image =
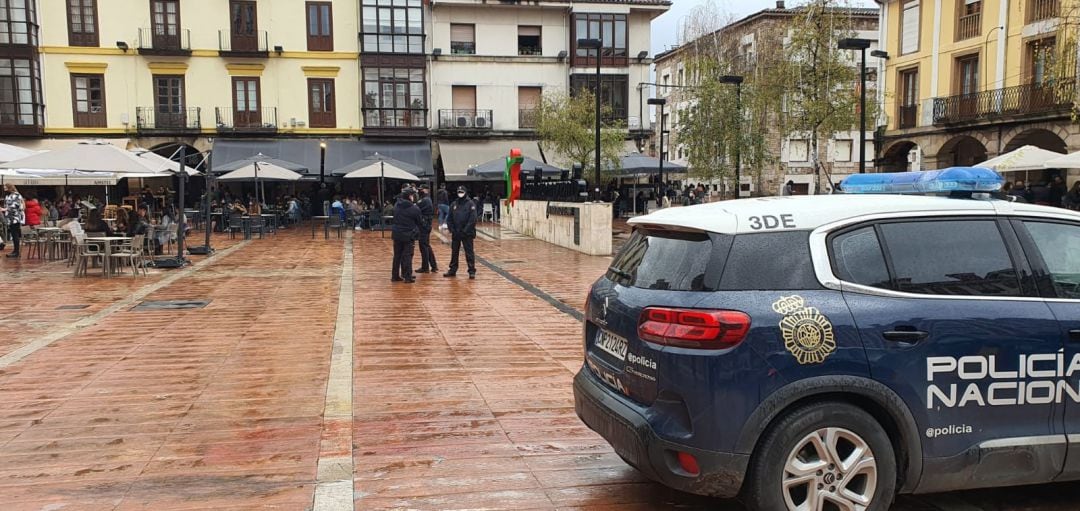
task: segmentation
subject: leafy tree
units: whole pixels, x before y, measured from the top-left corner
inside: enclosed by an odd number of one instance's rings
[[[837,0],[811,0],[793,19],[785,49],[784,66],[774,69],[770,78],[774,83],[782,84],[786,110],[786,135],[809,135],[811,160],[820,191],[820,175],[824,167],[820,161],[822,136],[827,141],[834,133],[851,129],[859,124],[859,89],[860,79],[856,51],[838,49],[839,39],[854,36],[854,21],[849,12],[836,8],[841,6]],[[874,119],[873,112],[867,112],[867,119]],[[869,98],[866,106],[872,107]]]
[[[544,94],[537,110],[536,130],[541,143],[546,151],[553,153],[557,163],[567,168],[576,163],[583,165],[585,179],[593,186],[601,185],[593,182],[595,174],[595,97],[589,90],[580,90],[571,95],[562,90]],[[602,180],[606,181],[612,177],[611,169],[620,165],[625,137],[624,127],[620,121],[606,123],[601,131]],[[602,107],[601,118],[610,117],[611,107]]]
[[[839,39],[854,36],[854,20],[842,0],[810,0],[792,17],[763,22],[752,28],[726,23],[714,4],[706,3],[690,15],[682,30],[685,66],[690,74],[692,87],[675,91],[676,100],[690,104],[689,111],[678,120],[678,143],[688,150],[692,174],[699,178],[727,180],[734,176],[735,153],[741,154],[741,175],[752,176],[761,184],[761,171],[776,164],[781,139],[788,137],[810,138],[815,175],[824,169],[820,157],[823,136],[826,141],[835,133],[852,130],[859,122],[859,72],[856,52],[838,49]],[[736,88],[720,80],[725,75],[742,75],[741,110],[736,100]],[[752,54],[741,47],[743,38],[751,29],[755,34]],[[868,109],[874,108],[873,94],[868,90]],[[876,112],[868,110],[867,119],[872,122]]]

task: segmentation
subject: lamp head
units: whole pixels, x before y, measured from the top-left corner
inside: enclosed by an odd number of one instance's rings
[[[844,38],[839,40],[838,45],[838,49],[851,50],[864,50],[869,48],[872,42],[871,40],[859,38]]]
[[[652,105],[665,105],[667,101],[666,98],[650,98],[647,100],[647,104]]]
[[[744,83],[744,77],[736,75],[725,75],[720,77],[719,82],[725,84],[729,84],[738,85]]]

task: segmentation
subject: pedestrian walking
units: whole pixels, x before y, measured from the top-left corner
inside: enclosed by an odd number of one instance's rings
[[[393,210],[392,238],[393,242],[393,257],[392,282],[414,283],[412,261],[415,242],[419,238],[422,221],[421,212],[415,203],[416,199],[416,191],[407,187],[399,196]]]
[[[7,219],[9,228],[9,234],[11,238],[13,246],[13,252],[6,256],[10,258],[16,258],[20,257],[21,226],[26,222],[24,210],[25,205],[23,198],[16,188],[13,184],[7,183],[4,187],[5,193],[4,206],[2,211]]]
[[[421,268],[416,271],[418,273],[436,273],[438,270],[436,259],[430,241],[430,237],[432,229],[432,223],[435,218],[435,209],[430,196],[430,189],[425,185],[420,187],[420,199],[417,205],[420,211],[422,223],[420,227],[418,243],[421,257]]]
[[[1053,179],[1049,186],[1049,191],[1050,195],[1049,199],[1050,205],[1057,207],[1063,207],[1063,200],[1065,195],[1068,191],[1066,184],[1060,175],[1056,175]]]
[[[446,184],[441,182],[437,195],[437,204],[439,216],[439,225],[441,229],[447,229],[447,220],[449,215],[450,207],[449,193],[446,189]]]
[[[464,247],[469,278],[474,279],[476,274],[474,244],[474,240],[476,236],[477,210],[476,202],[469,198],[465,186],[460,186],[457,191],[457,199],[450,206],[450,211],[448,222],[452,237],[451,249],[452,255],[448,270],[443,277],[455,277],[459,266],[459,250]]]

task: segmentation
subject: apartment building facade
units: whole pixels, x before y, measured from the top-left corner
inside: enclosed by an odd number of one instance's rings
[[[768,123],[766,137],[767,153],[776,157],[768,163],[759,175],[755,175],[744,167],[739,184],[739,196],[779,195],[786,182],[794,182],[794,192],[798,194],[812,194],[826,191],[845,176],[858,171],[861,150],[866,152],[867,162],[874,157],[872,133],[867,133],[864,148],[858,147],[859,133],[856,125],[852,130],[833,133],[820,145],[818,157],[832,183],[823,176],[819,186],[813,167],[809,135],[784,135],[775,123]],[[659,136],[660,120],[656,123],[653,139],[657,142],[656,153],[665,155],[667,160],[689,167],[688,150],[679,142],[679,126],[692,105],[687,89],[693,86],[689,61],[692,57],[693,44],[685,44],[656,56],[657,97],[668,99],[662,124],[669,133],[663,139]],[[741,75],[748,76],[758,71],[759,55],[770,50],[769,45],[781,44],[792,22],[802,11],[799,7],[787,8],[782,0],[775,8],[765,9],[738,20],[705,37],[715,38]],[[868,55],[878,47],[878,13],[875,9],[838,8],[839,15],[851,16],[855,37],[871,40],[871,46],[867,51],[868,90],[876,89],[878,63]],[[730,183],[708,182],[689,177],[686,184],[701,185],[714,194],[722,194]],[[857,57],[852,60],[852,65],[858,65]],[[874,124],[871,118],[867,125]]]
[[[1080,151],[1080,129],[1071,120],[1075,92],[1076,73],[1055,74],[1053,63],[1057,50],[1063,3],[1056,0],[882,0],[881,5],[881,33],[891,57],[886,67],[882,111],[887,117],[880,127],[882,144],[878,162],[881,170],[923,170],[974,164],[1025,145],[1032,145],[1059,152]]]
[[[420,166],[433,176],[436,166],[455,178],[465,178],[469,166],[485,162],[478,156],[504,156],[511,146],[524,146],[527,155],[543,161],[535,136],[535,110],[545,90],[594,86],[595,57],[575,47],[578,36],[602,39],[602,98],[632,131],[648,129],[641,83],[649,82],[650,21],[671,6],[667,0],[567,1],[489,4],[479,0],[10,0],[0,7],[0,136],[30,148],[51,148],[79,140],[107,138],[119,145],[153,148],[184,144],[193,152],[212,150],[218,164],[259,153],[329,170],[377,152]]]
[[[561,1],[493,4],[482,0],[439,0],[432,3],[430,85],[432,134],[441,166],[448,180],[468,180],[468,168],[507,155],[510,147],[519,147],[527,157],[565,167],[571,164],[539,148],[535,134],[536,110],[544,94],[559,91],[569,92],[596,87],[596,51],[577,47],[577,39],[600,38],[601,99],[614,118],[628,128],[627,139],[651,129],[646,102],[650,91],[641,85],[650,82],[651,21],[671,7],[667,0],[631,0],[579,2]]]

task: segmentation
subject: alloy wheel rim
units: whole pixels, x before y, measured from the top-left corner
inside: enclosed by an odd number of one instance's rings
[[[786,459],[781,484],[787,511],[863,511],[870,506],[876,488],[877,470],[875,458],[868,443],[852,431],[841,428],[821,428],[807,435],[796,444]]]

